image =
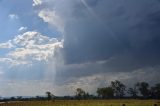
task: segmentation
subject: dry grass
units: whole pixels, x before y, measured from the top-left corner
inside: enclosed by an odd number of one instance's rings
[[[35,101],[19,102],[15,102],[1,103],[0,106],[123,106],[124,103],[125,105],[126,106],[154,106],[154,104],[157,104],[157,106],[160,106],[160,100],[58,100],[54,101]]]

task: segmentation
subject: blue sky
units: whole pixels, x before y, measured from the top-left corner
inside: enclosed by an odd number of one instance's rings
[[[55,42],[51,39],[50,38],[61,37],[61,33],[51,26],[46,22],[43,21],[37,14],[37,12],[36,7],[33,6],[34,2],[35,1],[29,0],[24,0],[26,1],[18,0],[13,1],[5,0],[1,0],[0,3],[0,8],[1,12],[0,17],[0,28],[2,29],[0,32],[1,37],[0,40],[0,62],[0,71],[2,75],[1,78],[1,84],[5,83],[3,88],[2,86],[1,89],[0,95],[5,96],[10,96],[21,95],[14,91],[14,90],[9,93],[4,93],[7,91],[4,89],[12,89],[9,87],[7,87],[10,82],[12,82],[12,80],[17,80],[14,82],[25,81],[23,82],[28,82],[28,80],[41,80],[44,78],[39,78],[44,76],[44,71],[38,72],[38,70],[43,70],[45,66],[43,65],[46,58],[44,58],[44,61],[38,60],[32,60],[32,54],[27,61],[31,59],[33,63],[27,63],[23,65],[23,61],[26,59],[22,59],[22,61],[21,62],[17,64],[16,62],[18,59],[14,57],[10,56],[8,56],[9,54],[15,51],[19,48],[21,48],[25,49],[24,45],[18,44],[19,43],[13,40],[18,39],[18,35],[21,36],[26,32],[32,31],[36,33],[38,33],[38,35],[42,36],[42,40],[43,40],[43,36],[45,40],[41,43],[41,47],[45,43],[49,42],[51,43],[49,44],[54,43],[59,41],[55,41]],[[4,46],[10,44],[6,42],[10,42],[11,45],[14,45],[14,47]],[[25,95],[24,92],[23,90],[22,95]],[[39,37],[34,38],[39,40]],[[37,72],[33,73],[32,72],[33,70]],[[45,36],[40,35],[42,34],[46,35]],[[25,40],[28,36],[27,34],[26,36]],[[33,94],[31,92],[29,95]],[[25,42],[29,42],[29,40],[27,41]],[[23,70],[23,72],[20,71]],[[39,51],[34,51],[37,52]],[[17,70],[16,72],[14,71]]]
[[[1,39],[0,40],[1,42],[6,41],[9,39],[13,38],[15,35],[19,34],[18,29],[21,27],[27,27],[28,30],[35,30],[47,35],[53,37],[58,35],[58,32],[52,28],[48,26],[48,24],[44,22],[43,21],[43,20],[38,17],[36,13],[36,8],[32,6],[33,2],[32,0],[27,0],[23,1],[19,0],[11,1],[7,0],[4,0],[0,1],[0,8],[1,12],[0,19],[0,24],[1,22],[0,28],[4,30],[1,30],[0,35],[2,35]],[[13,20],[10,16],[10,15],[14,15],[18,18],[13,17]]]
[[[116,80],[120,80],[128,86],[130,86],[139,81],[148,81],[151,85],[159,82],[160,66],[160,39],[159,35],[160,31],[160,18],[159,11],[160,13],[159,0],[150,1],[152,0],[125,0],[127,1],[121,0],[0,0],[0,70],[0,96],[31,96],[44,95],[46,91],[50,91],[56,95],[74,95],[74,90],[79,87],[90,93],[95,94],[97,88],[110,85],[110,81]]]

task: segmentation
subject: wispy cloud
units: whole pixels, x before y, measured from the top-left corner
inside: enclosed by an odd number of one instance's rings
[[[13,20],[15,19],[19,19],[19,16],[16,14],[11,14],[10,13],[9,18]]]
[[[18,31],[21,32],[25,32],[27,29],[27,27],[23,27],[23,26],[19,28]]]

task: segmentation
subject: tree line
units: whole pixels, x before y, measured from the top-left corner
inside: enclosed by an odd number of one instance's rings
[[[97,88],[97,92],[96,90],[97,95],[92,95],[87,92],[81,88],[77,88],[75,92],[75,96],[65,96],[61,98],[63,99],[116,99],[127,98],[136,99],[160,99],[160,83],[155,84],[154,86],[150,86],[149,83],[145,82],[138,82],[133,85],[133,87],[129,87],[129,88],[123,83],[121,81],[115,80],[116,81],[111,81],[110,85],[105,87]],[[50,92],[46,92],[47,96],[48,99],[50,100],[54,98],[56,99],[58,97],[54,97],[54,95]]]
[[[113,81],[110,82],[112,83],[108,86],[99,88],[98,87],[96,92],[97,94],[97,98],[101,99],[105,99],[120,98],[128,98],[139,99],[137,98],[142,99],[160,99],[160,83],[155,84],[154,86],[150,86],[147,82],[137,82],[134,86],[127,89],[126,85],[121,82],[117,80]],[[76,91],[76,95],[75,97],[79,99],[83,99],[91,97],[92,96],[88,94],[90,93],[86,93],[82,88],[77,88]]]
[[[145,82],[138,82],[133,85],[133,87],[129,87],[129,88],[123,83],[120,81],[116,80],[111,82],[109,86],[97,88],[96,93],[96,95],[94,95],[90,94],[81,88],[77,88],[74,96],[64,96],[62,97],[53,95],[52,93],[48,91],[44,94],[46,94],[46,96],[39,96],[27,98],[21,97],[22,96],[7,98],[8,99],[2,98],[0,98],[0,102],[5,101],[23,101],[40,100],[67,100],[78,99],[78,100],[82,99],[86,100],[84,99],[126,99],[124,98],[129,99],[160,99],[160,83],[155,84],[154,86],[150,86],[149,83]]]

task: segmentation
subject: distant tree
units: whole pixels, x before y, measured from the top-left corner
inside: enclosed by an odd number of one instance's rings
[[[108,98],[112,98],[114,95],[114,91],[112,87],[106,87],[105,89],[106,97]]]
[[[10,99],[11,101],[15,101],[17,99],[15,97],[11,97]]]
[[[42,98],[39,96],[34,97],[38,100]]]
[[[81,88],[77,88],[76,91],[76,98],[80,99],[84,98],[85,94],[86,94],[84,90]]]
[[[53,99],[52,98],[52,93],[48,91],[46,93],[48,101],[49,100]]]
[[[107,87],[103,88],[98,88],[97,91],[98,96],[102,98],[112,98],[114,95],[114,89],[113,91],[112,87]]]
[[[17,100],[22,100],[22,96],[17,96]]]
[[[146,82],[139,82],[135,85],[139,88],[138,89],[143,97],[144,98],[148,98],[150,93],[149,86],[150,85]]]
[[[111,82],[111,86],[114,91],[116,97],[123,97],[125,95],[125,91],[126,87],[124,84],[117,80]]]
[[[133,88],[129,88],[127,93],[130,95],[131,95],[132,98],[136,98],[138,95],[138,90],[136,86],[136,84]]]
[[[45,97],[37,96],[34,98],[37,100],[45,100],[46,98]],[[48,97],[47,98],[48,100]]]
[[[104,98],[103,97],[103,89],[105,88],[98,88],[97,91],[98,97]]]
[[[151,87],[150,94],[151,92],[151,97],[156,99],[160,99],[160,83],[156,84],[155,86]]]
[[[155,92],[157,96],[157,98],[160,98],[160,83],[159,83],[155,85]]]
[[[88,92],[84,94],[84,99],[89,99],[90,98],[90,94]]]
[[[98,97],[104,98],[105,97],[104,90],[106,88],[98,88],[97,91]]]

